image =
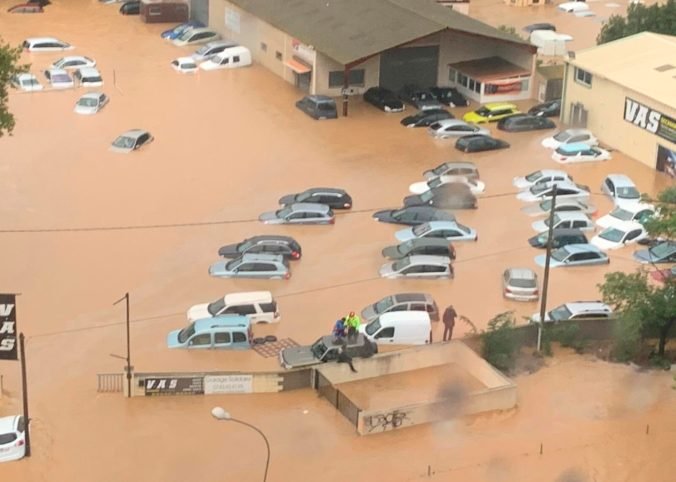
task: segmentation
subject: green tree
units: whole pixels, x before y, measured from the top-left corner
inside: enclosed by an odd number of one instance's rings
[[[504,25],[498,25],[497,30],[498,30],[505,33],[510,35],[516,38],[516,39],[523,40],[523,39],[519,34],[515,28],[515,27],[502,24]]]
[[[7,103],[8,95],[8,90],[12,76],[27,70],[27,66],[18,64],[21,53],[21,47],[14,48],[0,39],[0,138],[6,133],[11,134],[15,125],[15,120],[13,115],[9,112]]]
[[[658,214],[654,216],[643,224],[650,235],[656,237],[660,236],[669,239],[676,239],[676,186],[667,189],[659,193],[656,199],[645,198],[646,200],[654,204],[658,207]]]
[[[663,34],[672,35],[676,35],[676,0],[668,0],[663,5],[655,4],[648,6],[641,4],[630,4],[627,10],[627,18],[617,15],[612,15],[604,25],[597,37],[597,44],[601,44],[616,40],[642,32],[647,31]]]
[[[656,332],[659,338],[658,355],[664,357],[666,342],[672,328],[676,322],[676,282],[672,279],[658,285],[648,281],[648,274],[644,270],[629,274],[620,272],[606,273],[604,282],[599,285],[603,300],[614,308],[621,318],[621,325],[626,333],[639,332],[642,338]],[[624,350],[629,352],[629,347],[624,346]]]
[[[517,353],[519,346],[519,341],[514,329],[515,323],[513,311],[509,311],[498,314],[488,322],[488,329],[482,333],[483,340],[482,355],[486,360],[498,369],[507,371],[513,368],[515,363]]]

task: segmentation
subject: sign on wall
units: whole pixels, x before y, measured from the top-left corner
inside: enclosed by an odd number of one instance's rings
[[[676,179],[676,151],[673,151],[659,144],[658,149],[656,167],[657,171],[663,172],[667,174],[672,178]]]
[[[291,45],[295,55],[312,65],[314,64],[316,53],[313,47],[305,44],[294,38],[291,41]]]
[[[664,114],[627,97],[625,100],[624,119],[629,122],[641,128],[658,136],[668,140],[673,143],[676,143],[676,120]]]
[[[252,392],[253,375],[222,375],[210,376],[204,376],[204,394],[225,394],[248,393]]]
[[[17,343],[17,332],[16,313],[15,294],[0,294],[0,359],[11,360],[18,360]]]
[[[203,381],[203,377],[154,377],[150,378],[145,378],[145,396],[174,395],[199,395],[204,394]]]
[[[226,8],[225,11],[225,27],[234,32],[240,34],[240,14],[232,9]]]

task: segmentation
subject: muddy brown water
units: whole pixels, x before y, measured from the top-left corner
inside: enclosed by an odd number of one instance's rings
[[[397,291],[427,291],[443,306],[452,303],[481,330],[498,311],[515,310],[520,317],[536,311],[537,304],[509,302],[501,298],[500,275],[506,266],[534,266],[535,251],[524,240],[534,233],[512,194],[511,177],[554,165],[539,143],[544,134],[501,134],[513,148],[495,153],[461,156],[448,141],[432,141],[423,130],[406,130],[398,125],[399,115],[388,116],[355,101],[349,119],[317,123],[292,108],[300,93],[260,67],[180,76],[168,67],[171,60],[190,51],[176,48],[158,38],[165,25],[147,25],[94,1],[55,2],[42,15],[8,15],[2,1],[0,34],[15,45],[28,36],[53,35],[77,46],[73,52],[97,59],[111,103],[97,116],[78,116],[71,111],[82,90],[10,95],[10,106],[18,119],[15,134],[0,140],[1,230],[128,226],[241,220],[245,222],[179,228],[78,232],[0,233],[3,290],[23,293],[18,300],[19,327],[27,336],[34,452],[32,459],[0,465],[0,480],[41,481],[172,481],[261,480],[263,447],[256,434],[238,425],[216,424],[208,413],[213,405],[223,405],[234,415],[262,427],[273,446],[270,480],[342,479],[369,480],[382,473],[396,480],[416,480],[430,465],[462,476],[464,480],[535,480],[576,467],[593,467],[603,480],[623,480],[624,474],[644,472],[626,480],[663,480],[673,466],[648,463],[673,446],[674,416],[642,446],[629,439],[648,422],[673,415],[674,397],[664,375],[636,374],[649,398],[636,406],[623,388],[635,384],[632,369],[574,358],[519,382],[520,409],[514,413],[423,427],[360,439],[346,420],[310,390],[268,395],[124,400],[120,395],[97,395],[94,374],[120,371],[123,363],[108,354],[124,355],[124,307],[111,304],[128,291],[132,296],[132,362],[138,371],[275,369],[277,362],[249,351],[229,352],[168,351],[165,334],[184,325],[187,307],[235,291],[270,289],[279,300],[282,322],[255,331],[307,343],[328,331],[336,317]],[[456,279],[449,281],[391,281],[377,278],[381,248],[394,242],[395,226],[374,223],[371,209],[397,206],[423,171],[443,161],[464,158],[476,162],[488,189],[478,211],[457,213],[460,221],[479,230],[479,243],[457,243]],[[303,260],[293,263],[290,281],[218,280],[206,275],[219,246],[260,232],[294,235],[304,247]],[[260,212],[275,208],[279,196],[314,185],[335,185],[347,188],[355,199],[354,213],[339,215],[334,227],[270,227],[255,221]],[[633,270],[630,248],[612,254],[611,266],[552,271],[550,304],[597,297],[596,285],[609,270]],[[575,178],[597,189],[608,172],[627,172],[644,192],[655,193],[669,182],[652,170],[617,153],[609,163],[568,168]],[[131,156],[108,153],[108,145],[121,131],[137,127],[149,130],[157,141]],[[18,413],[20,402],[17,363],[0,362],[5,388],[0,414]],[[542,439],[560,448],[541,463],[519,455],[534,450]],[[62,53],[39,53],[23,57],[37,75]],[[593,200],[605,213],[611,202],[596,194]],[[469,327],[458,324],[455,334],[460,337]],[[580,432],[591,445],[580,448]],[[616,456],[631,451],[632,459]]]

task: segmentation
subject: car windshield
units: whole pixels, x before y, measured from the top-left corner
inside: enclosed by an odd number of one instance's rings
[[[486,116],[490,114],[492,112],[486,107],[481,107],[475,111],[475,113],[481,116]]]
[[[392,265],[394,272],[398,272],[402,270],[411,264],[410,259],[406,258],[396,262]]]
[[[435,178],[437,179],[432,180],[427,184],[429,188],[434,188],[444,184],[444,183],[441,177]]]
[[[442,164],[433,169],[432,172],[437,175],[441,175],[442,174],[448,170],[448,167],[446,163]]]
[[[207,308],[208,312],[213,316],[216,316],[225,306],[225,302],[224,298],[221,298],[209,304]]]
[[[181,330],[178,334],[178,341],[181,343],[186,343],[191,336],[195,334],[195,331],[194,322],[187,327]]]
[[[530,188],[530,192],[533,194],[539,194],[549,190],[551,188],[546,183],[544,184],[540,183],[534,185]]]
[[[78,104],[78,105],[86,107],[95,107],[99,104],[98,103],[97,99],[88,97],[83,98],[79,99]]]
[[[374,305],[374,311],[377,313],[382,313],[386,311],[395,304],[394,303],[393,297],[388,297],[381,300]]]
[[[181,67],[185,69],[190,69],[195,68],[198,66],[194,63],[190,62],[185,62],[181,64]]]
[[[183,41],[188,40],[192,34],[192,33],[191,29],[187,29],[180,35],[179,39]]]
[[[620,242],[623,238],[625,233],[619,229],[613,228],[607,228],[606,230],[602,231],[599,235],[600,238],[613,242]]]
[[[225,268],[227,271],[231,271],[240,264],[240,259],[234,259],[226,264],[225,267]]]
[[[554,225],[557,225],[561,220],[560,218],[556,213],[552,219]],[[550,219],[546,219],[544,223],[548,226],[550,226]]]
[[[640,199],[640,194],[635,187],[631,186],[632,187],[618,187],[616,191],[618,197],[624,199]]]
[[[674,245],[668,242],[664,242],[653,247],[649,249],[649,254],[657,258],[662,258],[667,256],[675,251]]]
[[[554,309],[549,312],[549,317],[554,321],[561,321],[569,319],[572,315],[571,311],[564,305],[562,305]]]
[[[246,251],[252,247],[254,243],[250,240],[247,240],[237,245],[237,251],[242,252]]]
[[[562,131],[553,136],[555,140],[560,142],[564,142],[571,137],[571,133],[567,131]]]
[[[365,331],[368,335],[372,335],[378,331],[380,329],[381,325],[379,321],[379,319],[376,319],[370,323],[366,325],[365,330]]]
[[[414,235],[419,237],[427,233],[431,230],[431,226],[427,223],[425,223],[412,227],[412,231]]]
[[[403,254],[407,254],[411,249],[413,245],[413,241],[407,241],[397,246],[397,249],[398,253]]]
[[[328,349],[321,339],[314,344],[312,345],[311,350],[313,354],[317,359],[321,359]]]
[[[129,149],[133,148],[135,144],[135,140],[133,138],[125,136],[120,136],[113,142],[113,146],[116,147],[125,149]]]
[[[288,208],[284,208],[277,211],[276,212],[276,216],[279,218],[283,218],[281,219],[288,217],[293,212],[292,209]]]
[[[567,258],[568,254],[569,254],[567,250],[563,248],[555,250],[551,254],[551,258],[557,261],[562,262]]]
[[[534,182],[538,179],[542,177],[543,175],[541,171],[535,171],[525,176],[525,179],[529,182]]]
[[[623,221],[628,221],[632,220],[633,216],[633,213],[624,209],[617,207],[609,215]]]

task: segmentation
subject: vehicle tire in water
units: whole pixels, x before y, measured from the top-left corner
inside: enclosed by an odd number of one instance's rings
[[[269,343],[275,342],[277,341],[277,337],[273,335],[268,335],[264,337],[265,342],[271,342]]]
[[[253,339],[253,344],[256,345],[261,345],[265,343],[266,341],[267,340],[263,337],[257,337]]]

